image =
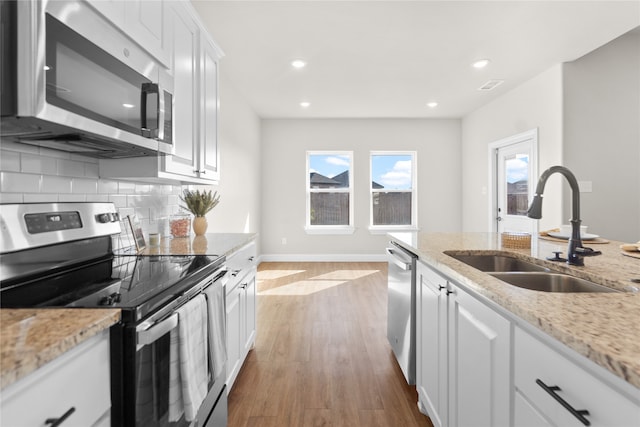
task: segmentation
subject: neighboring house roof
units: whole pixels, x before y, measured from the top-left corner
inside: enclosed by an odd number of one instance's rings
[[[349,188],[349,171],[347,170],[337,175],[332,178],[329,178],[321,174],[314,172],[310,172],[310,183],[311,187],[324,187],[345,188]],[[372,189],[381,189],[385,187],[372,180]]]
[[[342,187],[348,187],[349,185],[349,171],[347,170],[333,177],[332,179],[337,182],[341,184]]]
[[[320,187],[318,186],[327,187],[336,187],[340,185],[340,182],[334,180],[325,176],[315,172],[310,172],[310,183],[311,187]]]

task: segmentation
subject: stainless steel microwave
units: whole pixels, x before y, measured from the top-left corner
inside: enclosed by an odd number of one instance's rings
[[[2,70],[0,75],[2,82],[2,96],[0,133],[3,139],[100,158],[116,158],[159,155],[171,152],[173,129],[173,79],[166,69],[140,46],[113,25],[85,1],[3,1],[0,13],[2,21]]]

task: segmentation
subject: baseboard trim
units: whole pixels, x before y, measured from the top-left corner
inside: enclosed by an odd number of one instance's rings
[[[259,257],[259,262],[387,262],[386,254],[264,254]]]

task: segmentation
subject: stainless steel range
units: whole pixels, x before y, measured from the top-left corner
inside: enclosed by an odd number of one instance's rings
[[[114,243],[121,232],[120,217],[112,203],[54,203],[50,204],[0,204],[0,250],[2,267],[0,271],[0,305],[4,308],[48,307],[119,308],[122,314],[121,322],[111,328],[112,426],[226,426],[227,404],[224,382],[226,367],[224,285],[226,279],[225,256],[207,255],[169,256],[139,256],[134,252],[114,251]],[[184,327],[199,330],[206,343],[194,349],[185,347]],[[185,352],[203,356],[185,369]],[[195,381],[199,381],[200,395],[188,395]],[[193,313],[205,314],[197,318]]]

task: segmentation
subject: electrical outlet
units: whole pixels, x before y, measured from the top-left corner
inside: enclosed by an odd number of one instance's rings
[[[287,244],[287,240],[286,237],[282,237],[281,241],[282,245],[286,245]]]

